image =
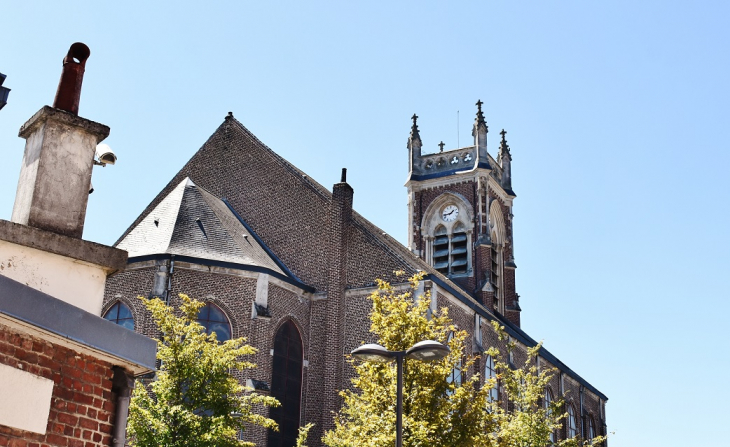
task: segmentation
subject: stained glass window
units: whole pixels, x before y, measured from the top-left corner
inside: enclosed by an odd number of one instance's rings
[[[216,333],[218,341],[222,342],[231,339],[231,327],[228,319],[222,310],[213,304],[208,302],[200,311],[196,321],[206,329],[206,334]]]
[[[129,307],[121,301],[117,301],[105,314],[103,318],[113,322],[130,330],[134,330],[134,319],[131,311]]]

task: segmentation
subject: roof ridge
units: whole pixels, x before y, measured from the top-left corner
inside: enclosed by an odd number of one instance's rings
[[[251,138],[269,153],[275,161],[283,167],[296,175],[301,180],[310,187],[322,198],[329,201],[332,195],[331,191],[319,183],[310,176],[289,162],[264,143],[240,122],[234,116],[232,121],[236,124]]]

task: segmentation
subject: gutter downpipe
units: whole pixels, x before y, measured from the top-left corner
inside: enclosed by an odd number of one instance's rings
[[[170,255],[170,263],[168,271],[168,275],[167,279],[168,279],[167,289],[165,295],[165,304],[169,306],[170,300],[170,296],[172,288],[172,278],[174,273],[175,255]]]
[[[126,443],[126,430],[129,408],[131,397],[131,393],[134,387],[134,378],[121,367],[115,366],[113,368],[114,373],[112,390],[117,394],[117,397],[114,426],[113,425],[112,442],[114,447],[124,447]]]

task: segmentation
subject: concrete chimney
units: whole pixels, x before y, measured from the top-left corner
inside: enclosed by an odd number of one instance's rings
[[[76,238],[82,237],[96,146],[108,136],[110,130],[107,126],[77,116],[79,98],[85,58],[74,58],[72,53],[82,47],[86,49],[84,56],[88,57],[88,48],[83,44],[75,43],[64,60],[64,73],[59,84],[59,93],[56,102],[65,97],[72,98],[65,101],[72,105],[64,109],[45,106],[20,128],[19,136],[27,140],[11,220],[17,223]]]

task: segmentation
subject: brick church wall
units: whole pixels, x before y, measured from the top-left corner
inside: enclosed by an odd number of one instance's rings
[[[0,363],[54,381],[49,420],[45,434],[38,434],[0,425],[0,446],[17,447],[34,447],[47,446],[72,447],[111,446],[116,396],[112,392],[112,365],[96,358],[50,342],[17,331],[4,325],[0,325]]]

